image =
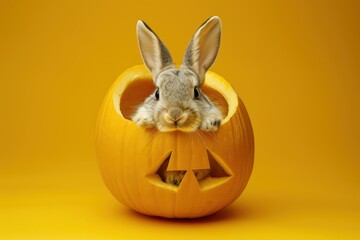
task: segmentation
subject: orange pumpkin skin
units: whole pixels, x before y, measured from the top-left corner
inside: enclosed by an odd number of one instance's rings
[[[142,65],[129,69],[122,74],[112,86],[105,97],[98,117],[96,147],[99,166],[104,180],[111,193],[123,204],[143,214],[173,218],[194,218],[209,215],[225,207],[237,199],[244,189],[249,179],[253,167],[254,153],[254,142],[253,133],[249,117],[243,104],[229,84],[220,76],[211,72],[207,73],[204,87],[214,89],[222,95],[228,104],[227,116],[223,121],[218,131],[212,132],[197,131],[190,133],[178,131],[162,133],[155,129],[146,129],[138,126],[133,122],[125,118],[120,106],[122,105],[126,108],[127,103],[138,97],[136,92],[126,93],[127,87],[138,83],[137,88],[141,87],[143,81],[151,82],[151,73]],[[170,158],[167,170],[183,170],[187,171],[179,187],[165,183],[161,179],[157,172],[165,160]],[[196,180],[193,170],[214,168],[220,166],[222,174],[216,174],[201,181]],[[217,166],[213,166],[215,161]]]

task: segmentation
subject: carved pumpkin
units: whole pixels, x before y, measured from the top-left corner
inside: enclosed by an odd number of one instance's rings
[[[251,124],[244,105],[230,85],[220,76],[212,72],[208,72],[202,89],[212,100],[222,106],[226,116],[217,132],[204,132],[199,130],[191,133],[177,131],[165,133],[152,129],[146,129],[138,126],[129,119],[137,105],[143,101],[154,89],[150,72],[143,66],[136,66],[123,73],[110,89],[105,98],[100,111],[97,126],[97,138],[96,142],[98,161],[104,181],[111,192],[121,203],[143,214],[174,218],[193,218],[209,215],[225,207],[238,198],[246,186],[252,170],[254,155],[254,142]],[[186,171],[181,183],[177,186],[165,183],[161,175],[163,171]],[[209,169],[211,176],[198,181],[195,175],[198,169]]]

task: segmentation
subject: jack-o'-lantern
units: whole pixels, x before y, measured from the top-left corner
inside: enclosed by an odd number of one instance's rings
[[[156,128],[148,129],[139,126],[129,119],[136,106],[144,100],[154,89],[151,73],[143,66],[136,66],[124,72],[112,86],[106,96],[100,111],[97,126],[97,138],[96,142],[98,161],[104,181],[111,192],[121,203],[143,214],[173,218],[193,218],[209,215],[225,207],[238,198],[246,186],[252,170],[254,157],[254,142],[251,124],[246,109],[234,90],[222,77],[212,72],[208,72],[202,89],[208,96],[222,108],[225,116],[219,129],[213,132],[207,132],[199,130],[192,132],[175,131],[171,132],[159,132]],[[186,171],[179,186],[166,183],[162,175],[164,171]],[[195,178],[196,170],[209,169],[209,176],[201,180]]]

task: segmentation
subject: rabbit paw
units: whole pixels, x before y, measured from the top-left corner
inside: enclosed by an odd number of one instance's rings
[[[208,131],[216,131],[219,127],[221,123],[221,118],[209,117],[204,119],[200,127],[201,130]]]
[[[152,117],[144,111],[140,111],[132,117],[133,121],[137,123],[136,124],[142,127],[149,128],[150,128],[154,127],[156,123],[155,122],[154,118]]]
[[[135,122],[140,126],[146,128],[151,128],[155,126],[155,122],[154,119],[150,118],[138,118],[140,119],[135,119]]]

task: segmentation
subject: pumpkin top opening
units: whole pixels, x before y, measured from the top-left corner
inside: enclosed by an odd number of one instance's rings
[[[119,115],[125,119],[131,121],[131,117],[136,111],[139,106],[143,103],[145,99],[155,91],[155,87],[153,83],[151,74],[143,64],[129,69],[123,73],[113,85],[113,100],[114,106]],[[236,93],[227,81],[220,76],[210,71],[206,74],[206,78],[202,90],[213,102],[220,110],[223,114],[224,118],[222,124],[226,123],[232,116],[235,112],[238,105],[238,98]]]

